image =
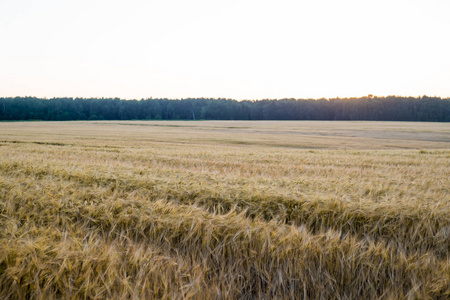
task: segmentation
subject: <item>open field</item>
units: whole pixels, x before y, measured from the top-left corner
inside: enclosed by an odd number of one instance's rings
[[[103,298],[247,299],[251,298],[334,299],[418,299],[449,299],[450,292],[450,124],[389,122],[265,122],[203,121],[192,122],[97,121],[93,122],[65,122],[0,123],[0,299]]]

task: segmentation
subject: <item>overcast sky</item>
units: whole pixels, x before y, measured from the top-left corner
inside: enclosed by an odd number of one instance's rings
[[[205,97],[244,99],[283,98],[308,98],[361,96],[372,94],[380,96],[391,95],[417,96],[422,95],[450,97],[450,1],[446,0],[346,0],[274,1],[252,0],[168,0],[152,1],[130,0],[124,1],[102,0],[0,0],[0,96],[77,97],[117,97],[132,99],[165,97],[172,98]]]

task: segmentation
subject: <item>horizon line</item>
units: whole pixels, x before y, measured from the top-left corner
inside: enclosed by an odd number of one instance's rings
[[[245,98],[239,99],[234,98],[216,97],[207,97],[203,96],[199,97],[185,97],[179,98],[159,97],[155,97],[151,96],[146,98],[132,98],[110,97],[101,96],[101,97],[95,96],[87,97],[61,96],[43,97],[27,95],[23,96],[0,96],[0,97],[5,99],[10,98],[32,98],[48,100],[55,99],[108,99],[129,101],[154,100],[178,100],[201,99],[223,100],[242,101],[261,101],[296,100],[323,100],[346,99],[356,99],[367,98],[371,99],[396,97],[399,98],[431,98],[450,99],[450,96],[445,97],[434,95],[433,96],[424,94],[415,96],[393,95],[380,96],[378,95],[369,94],[362,96],[353,96],[343,97],[339,96],[333,97],[329,97],[311,98],[313,97],[303,98],[288,97],[278,98],[259,98],[249,99]]]

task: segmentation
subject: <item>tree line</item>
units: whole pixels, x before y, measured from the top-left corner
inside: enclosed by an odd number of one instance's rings
[[[362,120],[385,121],[417,121],[450,122],[450,98],[430,97],[426,96],[418,97],[406,97],[396,96],[378,97],[369,95],[365,97],[354,98],[310,99],[251,100],[238,101],[230,99],[197,98],[177,99],[158,99],[122,100],[118,98],[57,98],[47,99],[31,97],[0,98],[0,120],[7,121],[32,120],[55,121],[78,120]]]

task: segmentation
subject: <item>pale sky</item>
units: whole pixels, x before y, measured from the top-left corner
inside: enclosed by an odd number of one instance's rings
[[[358,97],[370,94],[381,96],[393,95],[414,96],[424,95],[450,97],[450,0],[312,0],[308,1],[220,0],[164,0],[154,1],[132,0],[123,1],[105,0],[0,0],[0,97],[19,96],[55,97],[119,97],[124,99],[205,97],[243,99],[284,98]]]

